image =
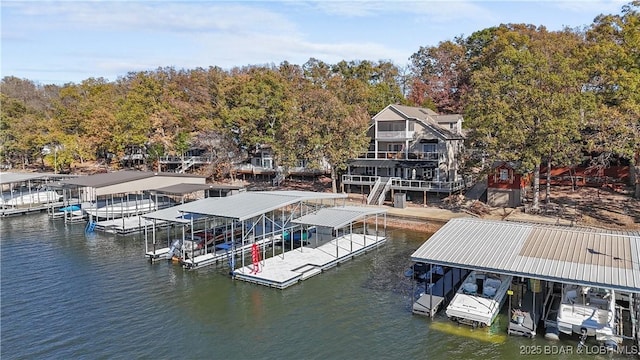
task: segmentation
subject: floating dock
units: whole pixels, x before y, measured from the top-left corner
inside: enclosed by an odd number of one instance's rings
[[[615,309],[611,308],[610,313],[615,314],[615,322],[608,324],[612,334],[596,335],[595,341],[612,348],[632,339],[638,343],[640,328],[632,301],[640,292],[640,233],[636,231],[624,231],[478,219],[474,218],[457,218],[449,221],[434,234],[410,256],[414,262],[484,271],[547,284],[547,292],[541,296],[523,292],[522,303],[512,301],[511,308],[520,305],[519,314],[525,316],[509,326],[509,333],[533,337],[539,331],[535,328],[540,319],[544,319],[545,337],[551,339],[559,339],[558,311],[563,294],[556,294],[550,284],[572,285],[584,289],[602,289],[616,295]],[[583,334],[582,343],[588,334]]]
[[[283,289],[309,278],[363,253],[371,250],[386,242],[386,237],[382,236],[357,234],[348,234],[320,244],[316,247],[310,247],[302,246],[291,251],[263,260],[258,267],[252,264],[238,269],[234,271],[234,278],[253,283]],[[311,238],[311,245],[315,239]]]
[[[230,257],[234,258],[237,256],[247,252],[252,248],[253,244],[258,245],[260,250],[264,251],[268,245],[280,239],[280,236],[276,236],[272,238],[264,238],[252,243],[245,243],[244,245],[240,243],[233,245],[226,243],[215,245],[214,251],[204,254],[196,256],[192,259],[187,259],[181,260],[181,265],[186,269],[195,270],[199,268],[211,265],[229,259]]]
[[[424,282],[424,291],[421,291],[417,300],[413,303],[412,312],[415,314],[428,316],[433,318],[438,311],[451,299],[462,281],[465,279],[469,272],[465,269],[445,267],[430,265],[428,270],[425,274],[421,275],[419,281]]]
[[[536,336],[537,331],[537,327],[542,317],[542,312],[544,299],[541,291],[534,293],[529,290],[520,298],[520,306],[517,304],[512,304],[513,308],[508,328],[508,335],[518,335],[532,338]]]
[[[143,215],[152,224],[149,231],[145,231],[145,256],[153,262],[168,258],[171,254],[170,241],[165,242],[167,247],[157,248],[157,234],[155,224],[159,222],[173,223],[182,228],[181,245],[192,241],[190,247],[181,246],[181,265],[187,269],[195,269],[226,261],[234,278],[246,281],[283,289],[376,247],[386,241],[386,209],[370,207],[335,206],[335,201],[347,197],[343,194],[321,193],[299,191],[242,192],[231,197],[208,198]],[[228,227],[232,234],[221,243],[212,244],[211,251],[200,245],[199,254],[189,254],[194,241],[188,239],[187,232],[191,231],[194,240],[194,217],[205,222],[203,229],[208,232],[216,226]],[[324,199],[334,203],[332,208],[323,204]],[[384,224],[378,228],[379,219],[385,219]]]

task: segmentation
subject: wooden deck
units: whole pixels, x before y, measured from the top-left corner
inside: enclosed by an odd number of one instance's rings
[[[304,246],[261,261],[257,272],[254,271],[253,264],[234,270],[234,277],[237,279],[262,285],[283,289],[320,273],[367,251],[376,248],[386,241],[386,237],[373,235],[353,234],[348,234],[311,247]],[[310,243],[315,242],[312,237]]]

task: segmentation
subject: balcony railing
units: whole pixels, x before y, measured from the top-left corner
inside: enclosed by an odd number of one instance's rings
[[[380,176],[357,175],[343,175],[342,178],[342,182],[346,184],[363,185],[373,185],[379,178],[380,180]]]
[[[387,140],[394,139],[401,140],[412,139],[414,134],[414,131],[378,131],[376,137],[379,139],[383,139]]]
[[[391,189],[398,190],[423,191],[438,192],[454,192],[469,187],[473,184],[473,180],[470,178],[460,179],[453,181],[436,181],[414,180],[408,180],[396,178],[391,179]],[[381,177],[377,176],[350,175],[342,175],[342,184],[361,185],[372,185]]]
[[[421,152],[413,151],[406,153],[403,151],[370,151],[363,154],[357,159],[397,159],[416,160],[441,161],[445,161],[445,154],[440,152]]]
[[[198,164],[203,164],[212,162],[211,158],[207,156],[186,156],[183,158],[179,156],[163,156],[157,160],[162,164],[180,164],[184,161],[185,162],[192,162]]]

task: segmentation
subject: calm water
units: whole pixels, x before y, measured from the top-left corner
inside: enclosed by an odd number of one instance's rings
[[[410,313],[412,285],[402,274],[410,264],[409,256],[427,238],[429,234],[398,230],[390,231],[390,241],[379,249],[285,290],[277,290],[230,279],[222,266],[188,272],[168,263],[149,264],[144,257],[144,238],[140,235],[123,237],[103,234],[84,235],[84,224],[69,225],[48,219],[46,214],[1,219],[1,287],[0,358],[5,359],[185,358],[190,359],[335,359],[514,358],[522,353],[551,352],[576,348],[574,339],[552,344],[541,338],[533,340],[506,336],[506,323],[503,317],[490,329],[476,330],[455,326],[443,316],[433,321]],[[591,359],[612,357],[589,355]],[[562,358],[578,358],[574,355]]]

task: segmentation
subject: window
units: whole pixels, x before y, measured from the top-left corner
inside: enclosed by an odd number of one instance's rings
[[[402,150],[403,145],[401,144],[388,144],[388,151],[398,152]]]
[[[430,153],[434,153],[436,152],[436,148],[437,144],[432,144],[428,143],[430,144],[423,144],[423,152],[427,153],[432,152]]]
[[[509,170],[507,169],[500,169],[500,181],[508,181],[509,179]]]
[[[368,166],[366,167],[365,168],[365,175],[372,176],[376,175],[375,174],[375,167]]]

